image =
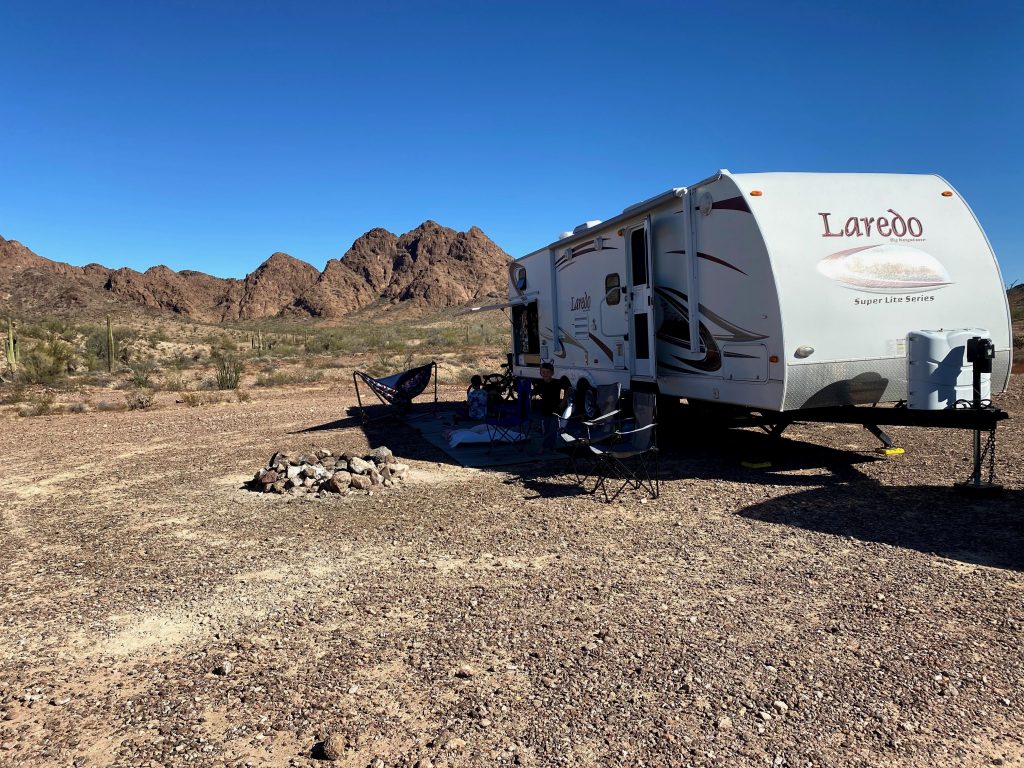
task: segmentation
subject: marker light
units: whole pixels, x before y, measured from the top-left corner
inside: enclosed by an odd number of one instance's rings
[[[760,190],[752,190],[749,194],[752,196],[758,197],[763,195],[763,192]]]
[[[779,359],[777,355],[773,355],[769,357],[769,362],[772,363],[778,363]]]
[[[953,193],[952,192],[947,190],[948,191],[944,191],[941,193],[943,197],[952,197]]]

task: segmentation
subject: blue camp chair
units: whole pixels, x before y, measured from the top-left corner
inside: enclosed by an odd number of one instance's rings
[[[428,364],[382,378],[376,378],[363,371],[354,371],[353,378],[363,423],[390,416],[404,417],[409,411],[413,399],[425,391],[432,377],[434,381],[434,407],[438,403],[437,388],[436,362],[432,361]],[[359,386],[361,380],[387,408],[385,412],[374,419],[370,418],[362,402]]]

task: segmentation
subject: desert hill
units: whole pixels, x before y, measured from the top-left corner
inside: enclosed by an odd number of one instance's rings
[[[358,238],[341,259],[332,259],[321,272],[307,263],[278,251],[243,279],[221,278],[190,270],[176,271],[160,265],[141,272],[127,268],[112,269],[96,264],[79,267],[46,259],[15,240],[0,239],[0,312],[20,314],[65,314],[94,315],[125,307],[146,312],[168,312],[193,320],[212,322],[247,320],[280,316],[337,318],[375,303],[401,303],[429,307],[450,307],[505,290],[509,256],[477,227],[461,233],[429,220],[401,236],[376,227]]]

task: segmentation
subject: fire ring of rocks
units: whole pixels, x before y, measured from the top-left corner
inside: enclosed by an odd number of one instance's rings
[[[347,494],[357,490],[367,491],[379,487],[391,487],[407,477],[409,466],[399,462],[387,447],[381,446],[362,456],[347,452],[335,453],[320,449],[304,454],[273,453],[265,467],[256,472],[248,487],[259,492],[297,495],[306,494],[325,495],[329,493]]]

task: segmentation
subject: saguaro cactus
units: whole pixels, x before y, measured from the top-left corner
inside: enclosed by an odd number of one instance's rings
[[[107,336],[106,350],[107,356],[107,367],[108,373],[112,373],[114,364],[115,354],[115,344],[110,316],[106,316]]]
[[[16,373],[18,364],[18,347],[14,330],[14,324],[12,319],[8,316],[7,321],[7,335],[5,345],[6,359],[9,367],[12,373]]]

